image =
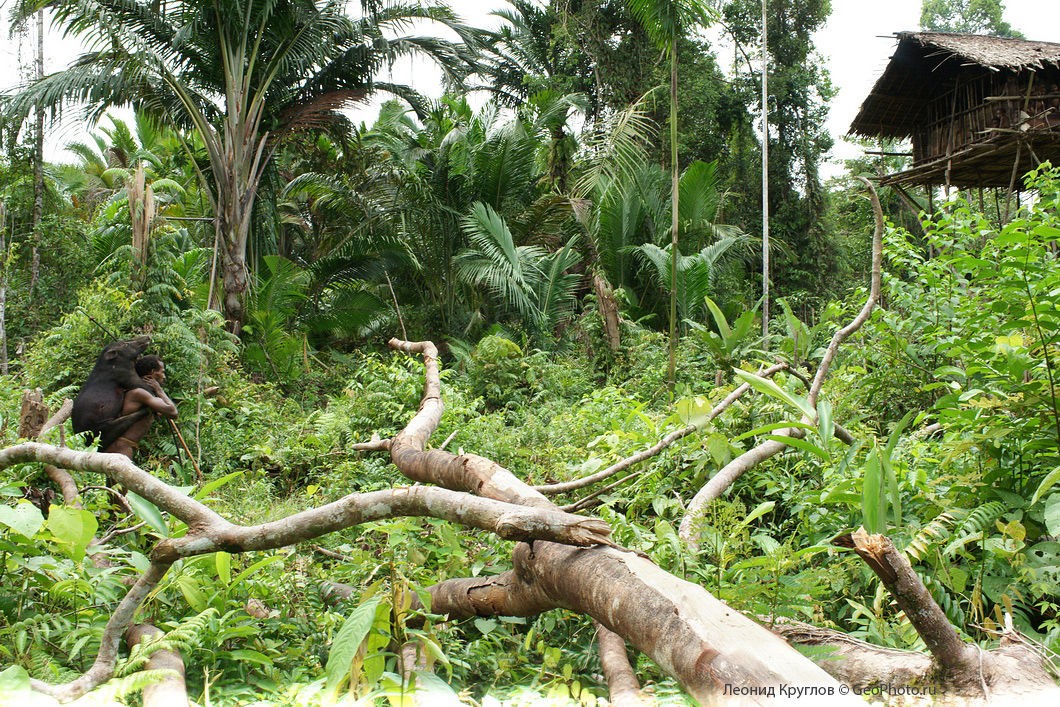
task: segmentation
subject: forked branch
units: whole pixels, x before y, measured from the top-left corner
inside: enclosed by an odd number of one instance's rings
[[[737,457],[727,464],[698,491],[689,503],[679,529],[679,536],[693,548],[698,546],[696,529],[709,504],[719,497],[741,476],[761,463],[788,448],[786,443],[774,439],[765,441]],[[861,310],[849,324],[835,332],[809,388],[807,399],[811,407],[816,408],[818,398],[825,379],[841,344],[862,326],[869,318],[879,298],[882,262],[882,240],[884,228],[883,213],[875,189],[867,179],[860,178],[868,189],[874,213],[875,225],[872,244],[872,268],[869,294]],[[806,433],[800,428],[787,428],[777,432],[775,436],[800,438]],[[804,415],[801,422],[815,425],[815,420]]]

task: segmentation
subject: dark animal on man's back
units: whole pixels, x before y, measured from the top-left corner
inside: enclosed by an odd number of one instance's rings
[[[72,416],[74,432],[86,432],[89,439],[100,436],[99,449],[104,451],[125,432],[135,422],[150,414],[150,410],[145,408],[125,416],[120,416],[125,392],[136,387],[152,390],[135,371],[135,361],[146,349],[152,340],[147,336],[141,336],[134,339],[110,344],[103,349],[86,381],[73,403]]]

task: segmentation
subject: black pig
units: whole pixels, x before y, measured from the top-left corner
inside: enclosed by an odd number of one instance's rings
[[[85,432],[89,439],[100,436],[99,450],[104,451],[137,421],[150,414],[151,410],[145,407],[128,415],[120,416],[125,391],[138,387],[154,392],[135,371],[135,361],[146,349],[152,340],[147,336],[141,336],[134,339],[110,344],[103,349],[86,381],[74,401],[72,411],[73,430],[78,433]]]

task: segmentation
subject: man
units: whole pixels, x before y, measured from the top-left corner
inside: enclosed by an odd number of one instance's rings
[[[152,424],[157,413],[173,420],[178,414],[176,406],[164,391],[162,387],[166,377],[164,363],[157,355],[147,355],[138,359],[135,364],[136,373],[151,387],[152,391],[141,388],[130,389],[124,395],[121,416],[128,415],[146,407],[152,412],[128,428],[125,433],[107,448],[105,452],[122,454],[132,459],[141,439],[145,436]]]

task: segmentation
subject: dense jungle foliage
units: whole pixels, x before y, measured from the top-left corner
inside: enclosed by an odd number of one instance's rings
[[[662,60],[654,33],[634,2],[510,3],[497,33],[465,27],[441,4],[419,12],[459,29],[459,43],[386,41],[410,8],[367,1],[352,21],[335,4],[295,0],[270,4],[269,31],[282,35],[307,7],[330,16],[322,26],[357,51],[326,56],[311,42],[293,48],[260,129],[269,153],[247,221],[245,291],[226,278],[237,228],[213,223],[226,204],[214,145],[223,118],[185,108],[159,120],[181,96],[152,97],[161,66],[179,66],[191,101],[201,108],[223,94],[225,63],[209,36],[178,47],[186,57],[139,58],[135,118],[108,117],[69,150],[76,162],[44,165],[36,194],[32,126],[10,96],[0,124],[0,445],[15,445],[22,391],[41,387],[52,411],[77,391],[105,340],[147,333],[165,362],[182,432],[206,479],[203,484],[177,441],[158,423],[139,451],[138,464],[239,523],[259,523],[350,494],[406,484],[386,455],[351,451],[350,444],[395,434],[417,410],[425,381],[420,361],[384,348],[387,337],[435,341],[442,350],[445,415],[432,443],[488,456],[533,485],[571,479],[599,470],[696,421],[740,383],[732,369],[752,372],[779,358],[803,374],[779,373],[774,394],[753,393],[595,499],[589,509],[614,527],[615,540],[753,616],[798,618],[884,646],[922,649],[924,645],[865,564],[829,541],[859,526],[888,534],[909,558],[951,621],[986,648],[1007,620],[1048,650],[1060,651],[1060,171],[1045,165],[1027,177],[1022,203],[1009,222],[957,191],[933,214],[911,215],[894,194],[881,192],[887,217],[882,301],[868,323],[841,350],[824,390],[820,421],[793,448],[756,468],[710,508],[693,551],[676,534],[687,502],[723,464],[800,417],[798,402],[835,329],[851,320],[866,298],[873,216],[853,176],[891,167],[868,159],[848,165],[850,177],[822,183],[818,168],[831,143],[823,122],[831,89],[809,39],[830,12],[829,2],[770,2],[770,75],[776,103],[770,142],[770,213],[774,239],[774,316],[761,336],[757,82],[748,58],[758,35],[757,0],[733,0],[708,14],[731,34],[738,60],[732,68],[693,32],[676,32]],[[589,618],[560,610],[525,618],[410,622],[408,595],[445,578],[494,574],[509,568],[512,544],[438,520],[409,518],[369,524],[276,552],[208,555],[177,563],[142,609],[184,656],[190,695],[197,704],[324,704],[346,695],[399,704],[403,689],[391,647],[415,636],[428,650],[436,678],[417,686],[438,697],[492,704],[546,700],[593,705],[606,696]],[[28,676],[58,683],[84,672],[95,656],[103,626],[155,540],[187,529],[141,498],[122,511],[96,475],[78,474],[86,509],[63,508],[37,463],[0,470],[0,690],[23,690]],[[445,64],[454,90],[438,101],[369,79],[394,56],[415,48]],[[39,103],[65,93],[106,106],[124,87],[103,82],[109,60],[100,55],[30,97]],[[338,88],[364,93],[392,89],[410,102],[388,101],[370,125],[330,119],[314,100]],[[141,656],[121,660],[118,675],[90,699],[134,701],[146,680]],[[59,2],[60,19],[109,31],[110,4]],[[688,702],[672,679],[642,657],[636,671],[662,702]],[[679,253],[672,252],[669,119],[677,117]],[[150,4],[160,37],[181,8],[207,15],[229,2]],[[593,278],[607,283],[621,313],[619,346],[610,342]],[[293,70],[361,61],[357,85]],[[676,380],[666,380],[670,295],[678,313]],[[104,537],[112,567],[98,568],[85,557],[92,536]],[[664,99],[673,56],[679,56],[679,107]],[[226,326],[227,294],[241,295],[241,327]],[[476,109],[458,87],[485,86],[493,98]],[[159,52],[140,19],[122,32]],[[329,581],[355,588],[348,602],[328,595]],[[853,433],[853,446],[834,437],[835,423]],[[146,212],[146,236],[133,231]]]

